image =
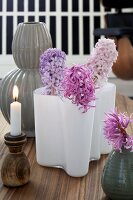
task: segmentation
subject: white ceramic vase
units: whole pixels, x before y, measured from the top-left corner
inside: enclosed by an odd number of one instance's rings
[[[101,155],[100,148],[100,144],[101,140],[100,142],[101,134],[101,112],[100,112],[102,107],[101,94],[100,90],[98,90],[100,89],[96,90],[96,104],[94,118],[93,128],[92,135],[91,149],[90,158],[89,156],[90,160],[97,160],[99,159]]]
[[[100,158],[101,154],[107,154],[111,152],[112,148],[112,146],[108,144],[108,142],[105,138],[103,132],[104,121],[105,117],[105,113],[106,113],[114,109],[115,107],[116,88],[116,87],[114,84],[110,83],[106,83],[103,87],[96,91],[96,95],[97,99],[96,102],[96,107],[95,111],[93,129],[92,138],[91,151],[90,160],[97,160]]]
[[[69,176],[80,177],[86,175],[88,172],[89,166],[89,162],[88,158],[90,157],[91,144],[93,123],[94,113],[95,108],[91,108],[88,112],[84,113],[81,112],[76,105],[72,104],[69,100],[66,99],[62,101],[58,96],[53,96],[41,95],[41,88],[34,91],[34,102],[35,124],[36,146],[36,151],[37,161],[40,165],[47,166],[55,167],[57,166],[63,168]]]

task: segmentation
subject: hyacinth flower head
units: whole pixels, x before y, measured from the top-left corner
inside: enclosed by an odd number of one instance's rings
[[[91,53],[87,62],[87,66],[93,70],[94,81],[96,86],[101,87],[103,86],[106,81],[107,83],[108,76],[110,72],[112,69],[113,64],[116,60],[118,55],[118,53],[116,49],[116,44],[115,46],[114,40],[110,39],[102,38],[103,39],[99,39],[95,46],[95,47]]]
[[[73,104],[76,104],[83,112],[87,112],[88,109],[94,106],[92,102],[95,100],[95,87],[92,76],[92,72],[87,69],[82,65],[74,65],[73,67],[65,69],[64,78],[61,84],[64,93],[64,97],[65,97],[71,100]]]
[[[45,88],[45,93],[49,95],[59,95],[60,91],[59,87],[61,82],[63,78],[64,69],[65,65],[66,56],[65,52],[62,51],[58,49],[54,48],[48,48],[40,57],[40,73],[42,82]]]
[[[123,113],[118,113],[116,109],[115,111],[111,112],[107,114],[106,113],[106,118],[104,122],[105,122],[104,131],[105,138],[107,139],[109,143],[113,145],[114,149],[121,151],[122,151],[122,148],[129,149],[131,151],[133,151],[133,136],[128,135],[126,131],[126,129],[128,126],[133,120],[131,119],[132,118],[127,116]]]

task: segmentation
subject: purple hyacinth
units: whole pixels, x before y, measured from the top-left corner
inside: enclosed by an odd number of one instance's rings
[[[133,120],[129,117],[122,113],[118,113],[116,110],[107,114],[106,115],[104,130],[104,134],[105,136],[108,140],[108,142],[114,146],[114,148],[121,151],[123,147],[127,149],[130,149],[130,151],[133,151],[133,136],[129,136],[126,131],[126,129],[128,126]]]
[[[62,51],[58,49],[54,48],[48,48],[40,57],[40,73],[42,82],[45,88],[45,93],[50,95],[53,94],[59,95],[60,94],[60,90],[59,88],[61,80],[62,82],[64,70],[65,64],[66,56],[65,52]]]
[[[88,109],[94,106],[92,102],[95,100],[95,86],[92,77],[92,73],[82,65],[76,65],[70,68],[66,68],[64,74],[64,78],[62,82],[62,86],[64,94],[64,98],[65,97],[69,99],[80,108],[83,109],[83,112],[87,112]]]

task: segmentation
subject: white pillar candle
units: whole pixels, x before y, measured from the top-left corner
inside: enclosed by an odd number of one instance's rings
[[[10,119],[11,129],[10,134],[13,136],[17,136],[21,134],[21,102],[20,104],[17,100],[18,96],[18,87],[16,86],[14,86],[13,91],[13,96],[14,102],[10,104]]]

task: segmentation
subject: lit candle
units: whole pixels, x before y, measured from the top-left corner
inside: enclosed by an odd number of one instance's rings
[[[16,136],[21,134],[21,102],[20,104],[17,100],[18,96],[18,87],[15,85],[13,89],[13,96],[14,102],[10,104],[10,118],[11,130],[10,134],[13,136]]]

